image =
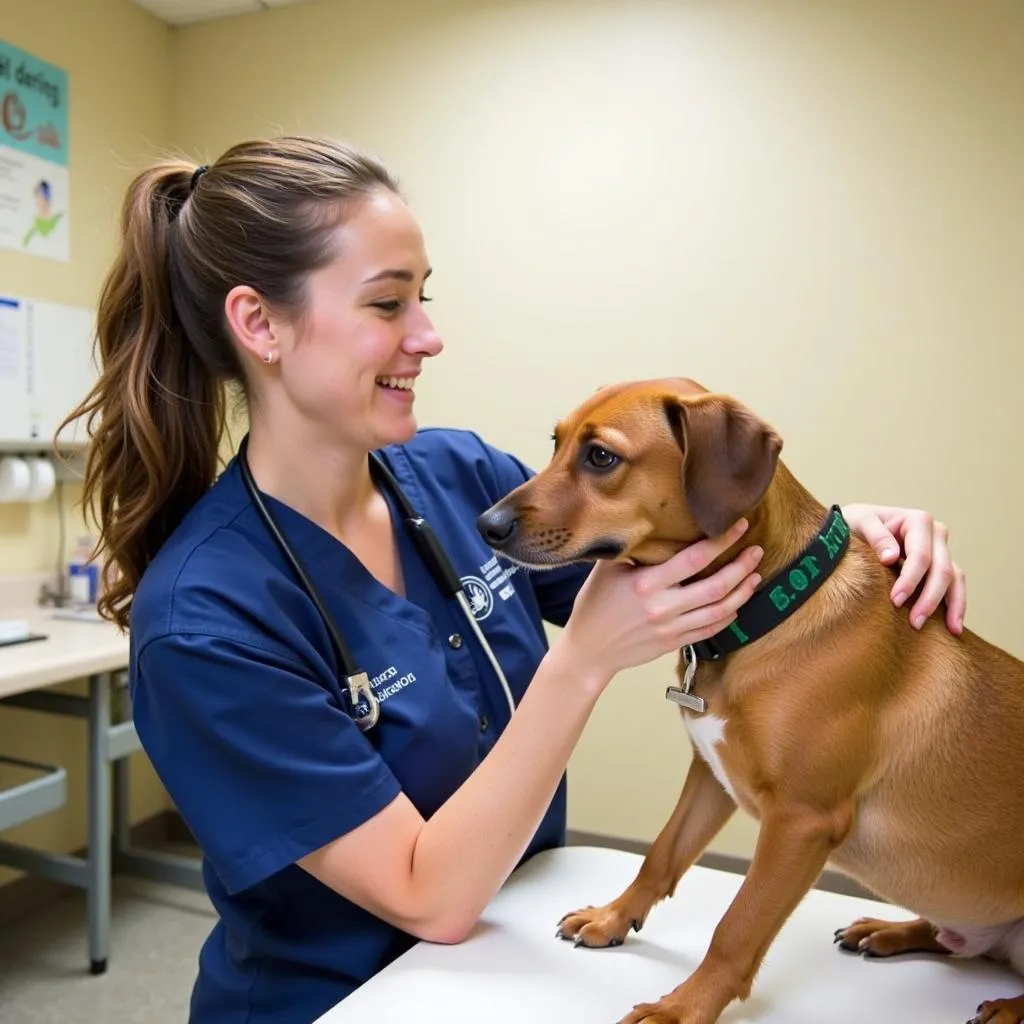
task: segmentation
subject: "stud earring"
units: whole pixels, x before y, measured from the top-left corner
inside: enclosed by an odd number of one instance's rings
[[[271,351],[264,355],[263,360],[267,365],[273,363],[275,357],[273,352]]]

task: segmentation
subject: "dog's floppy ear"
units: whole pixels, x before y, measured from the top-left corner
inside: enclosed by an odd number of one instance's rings
[[[698,527],[708,536],[720,535],[764,496],[774,474],[782,444],[781,438],[770,426],[734,399],[719,394],[685,400],[672,396],[665,396],[664,407],[675,438],[683,453],[682,487],[690,511]]]

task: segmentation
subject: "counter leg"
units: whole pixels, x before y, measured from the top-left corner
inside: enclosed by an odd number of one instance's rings
[[[110,768],[107,757],[107,736],[111,721],[109,676],[105,673],[89,677],[88,718],[88,844],[87,899],[90,969],[93,976],[106,972],[110,937],[111,895],[111,831],[112,825]]]

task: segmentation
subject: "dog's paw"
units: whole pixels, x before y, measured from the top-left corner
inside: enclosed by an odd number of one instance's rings
[[[833,940],[841,949],[871,957],[888,957],[910,952],[924,952],[948,955],[949,950],[938,942],[935,936],[935,930],[930,923],[922,919],[902,922],[891,922],[870,918],[861,918],[849,926],[835,931]]]
[[[621,945],[631,927],[638,932],[642,925],[641,921],[630,919],[612,904],[601,907],[589,906],[569,913],[563,916],[558,923],[556,936],[565,940],[572,940],[576,946],[591,948],[613,947]]]
[[[712,1024],[716,1018],[698,1010],[679,997],[680,988],[654,1003],[644,1003],[635,1005],[632,1011],[622,1018],[619,1024]]]
[[[679,1024],[680,1020],[678,1014],[659,1003],[637,1004],[628,1015],[621,1020],[618,1024]]]
[[[968,1024],[1022,1024],[1024,1020],[1024,995],[1014,999],[998,999],[984,1002],[979,1006],[977,1015],[968,1022]]]

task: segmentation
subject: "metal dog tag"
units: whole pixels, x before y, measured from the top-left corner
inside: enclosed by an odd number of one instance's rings
[[[697,659],[693,646],[689,645],[683,649],[684,660],[686,664],[682,687],[668,687],[665,694],[666,698],[689,710],[702,714],[706,709],[706,703],[704,699],[691,693],[697,666]]]

